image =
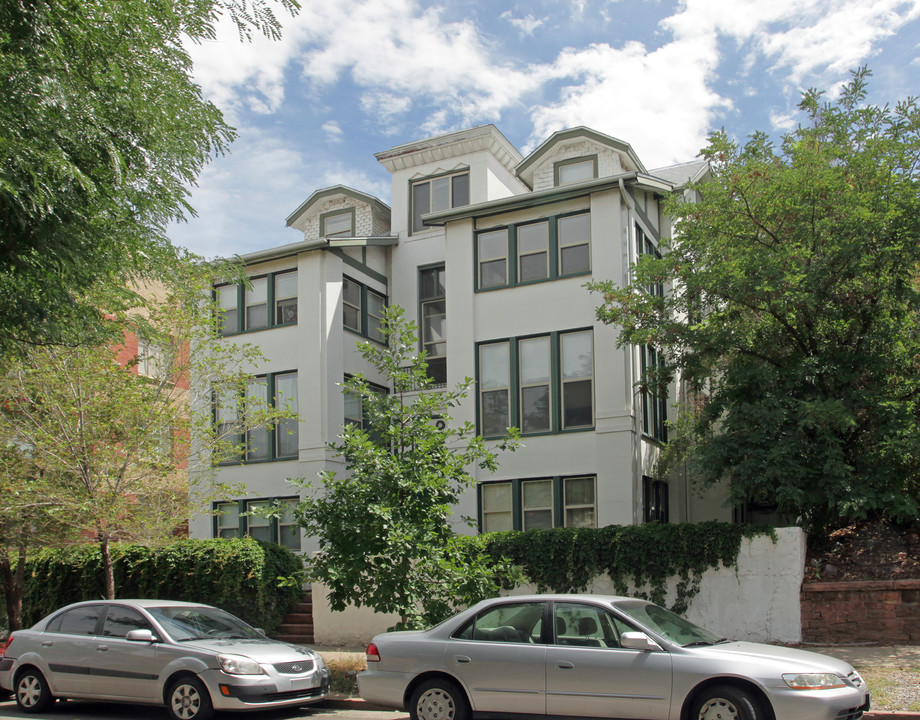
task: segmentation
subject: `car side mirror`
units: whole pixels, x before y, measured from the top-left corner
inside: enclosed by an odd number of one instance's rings
[[[637,650],[645,652],[661,651],[662,649],[657,643],[642,632],[626,632],[621,634],[620,639],[621,648]]]
[[[129,641],[140,642],[146,642],[150,643],[158,641],[156,637],[150,629],[135,629],[127,632],[125,639]]]

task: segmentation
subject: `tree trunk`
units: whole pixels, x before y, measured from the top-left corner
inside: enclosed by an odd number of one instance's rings
[[[22,600],[24,589],[24,577],[26,552],[24,547],[20,547],[17,565],[14,572],[8,553],[4,551],[0,557],[0,582],[2,586],[5,602],[8,628],[11,632],[22,628]]]
[[[102,558],[105,589],[105,599],[115,600],[114,576],[112,560],[110,550],[109,538],[103,535],[100,541],[101,547]]]

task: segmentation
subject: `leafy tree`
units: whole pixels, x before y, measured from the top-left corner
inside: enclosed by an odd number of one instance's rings
[[[621,288],[608,281],[592,285],[604,298],[597,317],[621,327],[620,344],[649,344],[663,350],[665,364],[645,375],[641,388],[662,390],[679,373],[689,391],[683,418],[672,431],[659,474],[684,461],[703,481],[729,480],[734,503],[761,499],[797,516],[805,527],[819,531],[854,519],[884,515],[895,520],[915,520],[920,496],[920,155],[920,109],[915,98],[884,107],[865,104],[868,70],[860,69],[832,102],[814,89],[804,94],[800,107],[809,121],[785,136],[778,147],[760,132],[740,146],[718,131],[701,154],[711,163],[712,178],[695,189],[697,203],[674,197],[669,209],[678,220],[676,238],[663,241],[663,257],[641,256],[631,286]],[[671,285],[664,298],[643,289],[662,281]]]
[[[70,542],[97,542],[101,545],[106,596],[116,596],[109,544],[122,540],[154,544],[169,541],[189,517],[201,511],[211,497],[227,490],[212,483],[215,458],[240,454],[244,433],[295,415],[289,408],[274,408],[247,398],[246,387],[252,378],[239,368],[256,366],[262,357],[253,346],[220,342],[215,328],[219,318],[213,304],[201,302],[216,274],[225,274],[227,269],[188,263],[171,278],[171,286],[139,286],[144,302],[130,312],[107,320],[124,335],[118,345],[34,346],[10,361],[0,377],[0,434],[4,464],[0,479],[4,505],[0,511],[0,574],[8,602],[15,602],[22,590],[21,577],[2,574],[31,548],[42,545],[60,546]],[[215,426],[212,391],[215,385],[245,408],[236,421]],[[187,474],[195,473],[196,484],[190,488]]]
[[[348,603],[400,615],[400,627],[417,628],[443,620],[456,606],[464,606],[494,594],[507,567],[492,560],[472,538],[456,534],[455,527],[472,526],[472,520],[454,516],[454,507],[474,482],[467,469],[474,465],[493,471],[497,466],[496,453],[475,433],[471,422],[452,428],[449,412],[465,398],[473,382],[468,378],[455,389],[431,390],[424,353],[418,353],[415,323],[407,322],[400,307],[385,309],[384,330],[388,344],[359,343],[362,355],[388,380],[393,392],[381,393],[359,375],[344,383],[344,392],[360,398],[365,426],[345,425],[340,442],[330,447],[346,461],[347,477],[330,472],[321,473],[322,492],[303,499],[294,514],[307,533],[318,538],[321,551],[308,562],[308,573],[328,586],[331,608],[342,611]],[[516,431],[497,445],[497,449],[515,449]],[[316,491],[309,483],[300,482],[303,487]]]
[[[135,278],[152,276],[176,255],[164,232],[167,224],[193,211],[187,204],[188,188],[211,155],[224,152],[235,135],[215,105],[205,101],[191,76],[191,61],[183,43],[213,38],[217,19],[226,12],[237,22],[243,36],[255,29],[276,38],[280,26],[271,9],[275,3],[292,12],[300,6],[295,0],[5,0],[0,7],[0,206],[0,356],[25,346],[78,341],[91,335],[97,339],[112,326],[103,320],[108,312],[132,306],[138,300],[129,288]]]

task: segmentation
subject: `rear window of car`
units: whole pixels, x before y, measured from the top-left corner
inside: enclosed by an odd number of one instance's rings
[[[72,609],[64,612],[51,620],[46,628],[46,632],[80,635],[94,635],[103,610],[104,606],[91,605]]]

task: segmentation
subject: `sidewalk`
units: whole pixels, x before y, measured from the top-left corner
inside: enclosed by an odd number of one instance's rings
[[[800,645],[801,649],[825,654],[844,660],[854,666],[857,670],[868,667],[920,667],[920,646],[900,645],[896,646],[872,645],[826,646]],[[345,648],[318,646],[314,648],[331,662],[354,661],[362,659],[364,655],[364,649],[351,647]],[[355,697],[331,696],[326,701],[327,706],[338,708],[370,711],[377,710],[390,710],[373,705]],[[863,716],[863,720],[920,720],[920,713],[873,710]]]

